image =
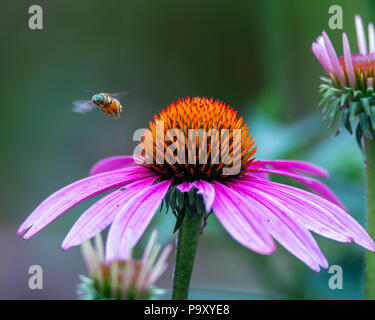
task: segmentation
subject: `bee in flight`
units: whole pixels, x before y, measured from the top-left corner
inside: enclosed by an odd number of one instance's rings
[[[73,111],[79,113],[86,113],[93,110],[98,106],[103,112],[111,116],[115,119],[120,118],[120,114],[122,110],[122,105],[118,99],[122,96],[126,95],[128,92],[121,92],[117,93],[99,93],[93,95],[91,100],[78,100],[73,102],[74,108],[73,106]]]

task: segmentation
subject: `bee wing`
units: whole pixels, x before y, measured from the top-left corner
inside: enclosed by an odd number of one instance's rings
[[[95,93],[91,90],[85,89],[84,92],[89,94],[92,95]]]
[[[128,94],[128,92],[126,91],[121,91],[123,92],[111,93],[105,93],[108,95],[115,98],[119,98],[124,96]]]
[[[89,100],[78,100],[73,102],[73,112],[82,113],[86,113],[91,111],[96,108],[96,105]]]

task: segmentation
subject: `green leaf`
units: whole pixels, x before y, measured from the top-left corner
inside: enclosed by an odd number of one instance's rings
[[[166,213],[168,213],[170,208],[170,191],[172,188],[173,187],[169,188],[167,193],[164,199],[165,204],[166,208]]]
[[[372,129],[375,130],[375,106],[371,106],[370,109],[370,118],[372,126]]]
[[[324,116],[323,115],[323,120],[326,120],[328,117],[333,118],[336,113],[338,107],[339,101],[340,103],[340,98],[336,98],[330,106],[328,110]]]
[[[334,99],[337,99],[334,97],[332,97],[326,101],[323,105],[321,105],[323,115],[324,114],[326,113],[328,109],[334,101]]]
[[[349,117],[350,110],[348,108],[344,108],[341,112],[340,114],[338,126],[338,131],[340,132],[344,127],[347,122],[347,121]]]
[[[170,206],[173,212],[176,212],[176,205],[177,207],[176,200],[176,187],[171,187],[170,190],[170,196],[169,200]]]
[[[359,102],[357,101],[352,101],[350,104],[350,121],[354,121],[355,119],[356,114]]]
[[[360,90],[355,90],[354,93],[354,99],[361,98],[363,95],[362,91]]]
[[[371,131],[369,122],[369,118],[368,117],[365,113],[361,112],[359,115],[360,122],[359,122],[364,136],[368,138],[372,139]]]
[[[343,107],[347,98],[348,98],[349,94],[350,93],[346,93],[346,94],[341,95],[340,104],[341,107]]]
[[[330,120],[328,124],[328,128],[331,128],[336,118],[337,113],[334,113],[331,117],[330,115]]]
[[[330,89],[330,85],[326,84],[321,84],[319,87],[319,92],[322,93],[325,91]]]
[[[321,107],[328,101],[332,99],[330,98],[334,98],[335,96],[334,94],[328,91],[329,92],[326,92],[323,96],[323,97],[319,103],[318,106]]]
[[[361,99],[362,105],[367,116],[370,116],[370,98],[368,97]]]
[[[176,190],[177,201],[178,199],[178,204],[177,204],[179,209],[181,209],[185,206],[184,203],[184,193],[176,189],[175,192]]]
[[[351,124],[349,117],[348,117],[345,123],[345,127],[350,134],[351,136],[353,132]]]
[[[194,204],[191,203],[191,199],[189,195],[190,192],[188,193],[185,192],[184,195],[184,206],[187,210],[190,216],[196,213],[195,209]]]
[[[185,206],[181,209],[177,208],[178,213],[176,219],[176,224],[175,224],[173,233],[175,233],[180,227],[183,221],[185,214],[185,210],[186,212]]]
[[[195,204],[195,196],[196,190],[193,186],[188,193],[189,197],[189,201],[192,206],[196,205]]]
[[[159,212],[162,212],[164,205],[165,200],[164,202],[163,200],[159,208]]]
[[[332,82],[330,78],[324,77],[323,76],[319,78],[322,80],[322,81],[327,83],[332,86]]]
[[[360,123],[358,123],[356,130],[356,138],[357,144],[361,151],[363,152],[363,150],[362,139],[363,135]]]

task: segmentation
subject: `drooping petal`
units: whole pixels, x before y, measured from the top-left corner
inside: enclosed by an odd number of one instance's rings
[[[113,192],[99,200],[83,213],[73,226],[65,238],[62,244],[63,250],[67,250],[72,247],[80,244],[85,241],[90,239],[110,225],[118,213],[127,201],[133,197],[138,192],[142,189],[151,185],[158,177],[152,177],[150,178],[142,179]]]
[[[212,212],[211,211],[215,197],[215,190],[213,186],[209,183],[203,180],[198,180],[193,182],[193,186],[198,190],[197,193],[202,195],[205,205],[205,209],[206,213]]]
[[[285,206],[276,198],[255,188],[245,188],[241,185],[230,184],[231,186],[248,195],[247,201],[252,206],[263,212],[267,219],[267,226],[269,231],[274,238],[289,251],[315,271],[319,271],[319,265],[327,269],[328,264],[324,256],[320,250],[315,240],[307,229],[301,224],[290,216],[293,214],[289,208]]]
[[[332,202],[339,206],[345,210],[346,208],[332,191],[324,184],[320,181],[310,177],[305,176],[297,172],[288,169],[278,168],[259,167],[257,170],[263,172],[274,174],[283,175],[291,178],[299,182],[307,187],[319,195]],[[246,178],[246,175],[243,177]]]
[[[252,170],[254,171],[249,171],[247,174],[253,177],[261,179],[267,180],[271,179],[269,177],[269,174],[264,172],[261,172],[257,170]]]
[[[368,26],[369,48],[369,52],[371,53],[375,53],[375,35],[374,26],[371,22]]]
[[[356,15],[355,18],[355,23],[356,27],[357,37],[359,52],[362,54],[367,54],[367,48],[365,32],[361,17],[358,15]]]
[[[240,186],[237,188],[245,188],[258,189],[274,197],[286,207],[290,208],[294,214],[291,218],[298,220],[308,229],[324,236],[342,242],[350,242],[353,238],[347,235],[347,230],[332,214],[325,209],[300,196],[286,192],[276,184],[271,181],[269,186],[254,180],[252,181],[239,181]]]
[[[352,57],[349,42],[345,32],[343,34],[343,43],[344,59],[345,63],[346,71],[351,88],[355,89],[355,78],[352,60]]]
[[[342,67],[339,62],[336,52],[328,36],[325,31],[322,32],[325,46],[326,49],[332,65],[334,69],[336,77],[337,77],[340,83],[343,88],[345,87],[344,73]]]
[[[141,167],[130,167],[128,168],[106,172],[97,175],[91,176],[73,183],[59,190],[51,195],[45,200],[34,210],[20,227],[17,234],[20,236],[29,228],[31,229],[24,235],[24,239],[28,240],[38,232],[54,220],[79,203],[97,194],[109,189],[130,183],[137,180],[149,177],[154,175],[151,171]]]
[[[194,185],[190,182],[186,182],[182,183],[176,187],[178,190],[184,193],[185,192],[189,192],[193,186]]]
[[[365,248],[372,251],[375,251],[375,243],[357,221],[354,219],[345,211],[331,202],[321,197],[300,189],[278,183],[258,180],[254,180],[251,185],[256,184],[262,185],[270,192],[287,196],[288,199],[300,204],[300,205],[295,206],[301,209],[301,205],[306,207],[303,215],[301,210],[295,210],[296,215],[295,218],[309,224],[308,227],[313,231],[336,240],[334,235],[330,234],[330,230],[347,237],[348,241],[353,241]],[[243,183],[248,184],[250,183],[244,181]],[[342,240],[336,239],[339,241],[346,241]]]
[[[115,156],[111,157],[105,158],[95,163],[91,169],[89,174],[92,175],[98,174],[103,172],[115,170],[127,167],[128,166],[135,165],[135,163],[133,159],[133,156]]]
[[[310,174],[321,177],[326,178],[328,177],[328,172],[324,169],[318,166],[308,162],[295,160],[259,160],[253,165],[257,166],[261,166],[266,167],[264,166],[270,165],[276,168],[286,168],[300,171],[305,173]]]
[[[109,231],[106,246],[106,261],[111,261],[117,258],[122,259],[128,245],[129,243],[132,248],[136,244],[149,224],[164,198],[173,180],[167,180],[148,187],[138,191],[132,198],[127,201],[115,218]]]
[[[271,237],[265,225],[265,221],[262,210],[261,212],[248,205],[247,200],[235,191],[215,181],[213,185],[215,189],[215,200],[213,206],[213,210],[216,216],[223,226],[234,239],[244,246],[256,252],[264,254],[269,254],[275,251],[275,246]]]
[[[310,201],[299,196],[286,193],[276,186],[272,187],[257,183],[257,181],[252,182],[242,183],[240,188],[247,188],[249,193],[252,189],[257,189],[275,198],[282,203],[282,205],[290,209],[293,214],[291,218],[299,222],[308,229],[326,237],[342,242],[351,242],[352,238],[348,234],[346,228],[325,209],[317,205],[312,205]]]

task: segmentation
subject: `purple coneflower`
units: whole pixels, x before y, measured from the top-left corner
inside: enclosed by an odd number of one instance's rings
[[[136,299],[152,299],[165,292],[153,286],[168,267],[167,259],[171,250],[171,245],[167,245],[160,254],[161,245],[156,243],[157,233],[155,230],[149,239],[142,257],[140,260],[134,259],[132,255],[132,249],[129,245],[125,253],[125,259],[116,259],[111,262],[105,262],[103,241],[99,232],[95,237],[95,248],[88,239],[81,245],[82,253],[88,269],[90,277],[81,276],[82,282],[79,286],[78,294],[84,299],[92,300],[103,299],[133,300]]]
[[[343,46],[343,56],[338,57],[334,48],[325,30],[312,45],[312,49],[316,57],[324,69],[329,78],[322,78],[324,83],[320,86],[320,91],[323,95],[321,103],[326,118],[331,118],[329,127],[337,120],[339,133],[344,127],[352,134],[352,125],[358,122],[356,130],[356,135],[359,146],[362,148],[362,137],[372,138],[371,132],[375,127],[375,101],[374,88],[375,66],[375,37],[374,26],[371,22],[368,26],[368,46],[361,17],[357,15],[355,18],[359,53],[352,54],[348,38],[345,33],[342,34]]]
[[[54,220],[82,201],[111,188],[118,188],[92,205],[75,223],[63,242],[62,248],[66,250],[89,239],[110,225],[106,246],[106,261],[112,261],[123,254],[129,241],[133,247],[142,235],[163,201],[170,207],[177,218],[176,229],[179,233],[175,271],[175,291],[185,291],[174,298],[186,298],[191,272],[188,266],[193,264],[199,231],[208,215],[213,212],[230,235],[242,245],[260,254],[270,254],[276,250],[274,239],[315,271],[329,266],[310,231],[341,242],[355,242],[371,251],[375,251],[375,244],[365,231],[347,212],[335,195],[323,183],[307,175],[326,178],[328,174],[325,170],[307,162],[290,160],[256,161],[254,157],[256,150],[253,139],[243,121],[231,107],[219,101],[197,97],[179,100],[161,111],[150,124],[151,144],[155,147],[151,156],[142,155],[147,162],[138,165],[131,156],[116,156],[99,161],[91,170],[90,176],[65,187],[51,195],[34,210],[18,230],[19,235],[28,240]],[[184,138],[176,141],[189,143],[189,129],[219,130],[226,129],[232,132],[239,129],[240,139],[233,134],[222,137],[218,144],[213,138],[205,140],[210,158],[206,164],[194,163],[158,163],[157,158],[160,154],[170,157],[172,139],[159,146],[156,138],[160,121],[164,124],[163,133],[169,135],[168,130],[177,128]],[[219,144],[222,151],[229,150],[229,156],[238,155],[240,161],[237,174],[225,175],[223,169],[235,166],[236,159],[226,161],[210,151]],[[298,181],[316,194],[294,187],[269,181],[268,174],[282,175]],[[194,143],[194,151],[183,149],[187,160],[202,152],[201,143]],[[150,142],[144,139],[139,143],[143,150]],[[181,150],[182,146],[177,144],[177,149]]]

